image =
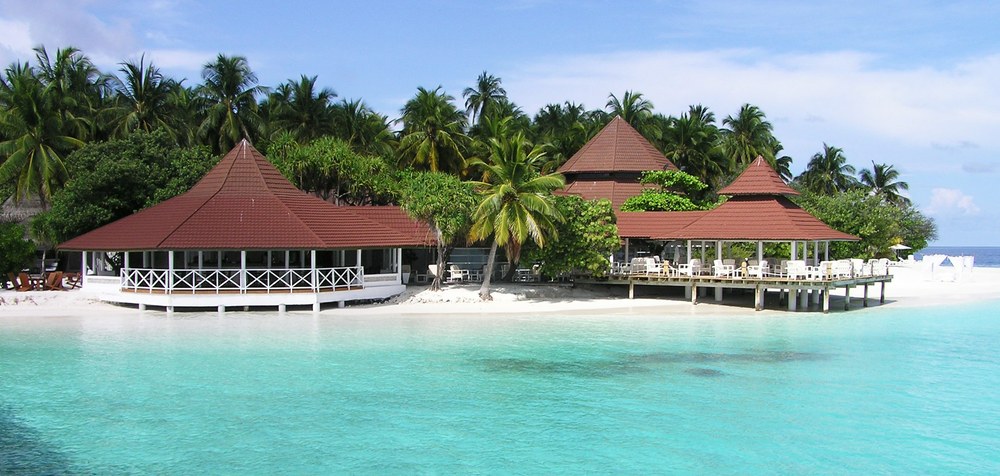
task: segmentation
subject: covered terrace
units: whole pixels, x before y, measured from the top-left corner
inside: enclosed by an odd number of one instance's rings
[[[434,237],[425,226],[408,218],[398,207],[338,207],[295,188],[247,141],[241,142],[186,193],[60,244],[60,250],[81,251],[84,268],[84,288],[99,291],[103,301],[159,306],[171,311],[176,307],[218,307],[275,306],[282,310],[288,305],[310,305],[317,311],[323,303],[383,299],[404,291],[402,248],[432,245]]]

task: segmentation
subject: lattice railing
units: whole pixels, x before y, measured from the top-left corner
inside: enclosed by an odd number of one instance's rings
[[[123,269],[121,277],[121,289],[135,292],[192,293],[210,293],[285,292],[308,291],[316,292],[324,290],[359,289],[364,287],[365,280],[361,267],[341,267],[339,268],[293,269],[184,269],[171,271],[160,269]]]

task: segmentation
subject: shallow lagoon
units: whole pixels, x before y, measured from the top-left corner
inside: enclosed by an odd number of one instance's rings
[[[537,316],[338,316],[334,309],[317,318],[310,314],[191,314],[133,313],[112,317],[23,319],[0,315],[0,472],[61,473],[319,472],[333,470],[367,473],[563,472],[587,470],[605,472],[800,473],[923,472],[1000,473],[1000,367],[998,302],[958,308],[899,309],[876,308],[829,315],[775,312],[729,316],[638,316],[630,314]]]

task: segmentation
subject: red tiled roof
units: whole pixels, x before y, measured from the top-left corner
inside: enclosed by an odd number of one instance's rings
[[[602,199],[610,199],[616,211],[628,198],[641,194],[644,188],[656,189],[655,185],[643,185],[634,180],[618,178],[609,178],[601,180],[579,180],[566,185],[559,193],[566,195],[577,195],[587,200]]]
[[[560,173],[569,174],[593,172],[639,172],[652,170],[677,169],[669,160],[630,125],[619,116],[617,116],[565,163],[558,169]]]
[[[758,156],[756,160],[749,165],[733,182],[719,191],[720,195],[796,195],[800,194],[786,184],[778,174],[763,158]]]
[[[416,231],[418,227],[397,227],[401,221],[398,216],[392,219],[395,226],[377,222],[379,212],[366,213],[346,207],[338,207],[299,190],[289,182],[255,149],[244,140],[230,152],[188,192],[65,242],[59,248],[66,250],[108,251],[166,249],[325,249],[370,248],[425,245],[426,237]]]
[[[433,246],[436,242],[435,234],[425,222],[414,220],[401,208],[397,206],[340,206],[343,208],[388,227],[408,237],[424,246]]]
[[[650,237],[656,239],[683,239],[767,241],[810,240],[856,241],[860,238],[833,229],[783,196],[735,196],[718,207],[708,212],[680,230],[672,234]]]
[[[627,238],[669,239],[685,227],[708,213],[704,211],[674,212],[620,212],[616,212],[619,237]]]

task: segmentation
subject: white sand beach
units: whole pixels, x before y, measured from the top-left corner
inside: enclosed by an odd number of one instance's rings
[[[626,286],[605,286],[533,285],[498,283],[492,287],[493,300],[485,303],[478,298],[478,284],[446,285],[442,291],[435,292],[424,286],[410,286],[406,292],[384,303],[350,305],[344,308],[329,307],[320,312],[325,315],[434,314],[482,314],[611,313],[654,314],[659,316],[705,314],[744,314],[752,311],[749,297],[728,297],[720,304],[715,302],[710,294],[693,306],[679,294],[679,288],[637,287],[637,298],[628,300]],[[887,286],[885,308],[944,306],[995,300],[1000,300],[1000,268],[977,268],[957,280],[953,279],[951,268],[941,268],[933,281],[923,268],[901,266],[890,269],[895,278]],[[19,292],[7,290],[0,291],[0,316],[106,315],[139,312],[134,308],[104,303],[84,288],[65,292],[45,291]],[[768,295],[764,313],[790,313],[778,305],[776,295]],[[843,289],[832,294],[834,312],[842,312]],[[879,285],[869,288],[870,307],[878,307]],[[852,310],[861,307],[861,289],[852,290]]]

